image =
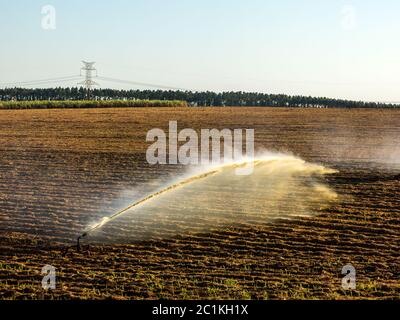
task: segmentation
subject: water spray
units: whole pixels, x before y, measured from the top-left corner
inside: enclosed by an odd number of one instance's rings
[[[127,207],[119,211],[108,217],[101,218],[101,221],[92,226],[83,233],[77,238],[77,250],[80,251],[80,241],[91,233],[99,229],[105,225],[128,211],[164,194],[168,192],[192,183],[199,180],[207,178],[222,172],[226,168],[233,169],[243,167],[250,165],[256,166],[259,163],[282,159],[282,155],[276,155],[263,158],[253,159],[240,162],[234,162],[226,163],[221,165],[213,166],[207,171],[183,179],[149,195],[133,203]],[[328,170],[322,167],[321,167],[325,173],[333,173],[335,170]],[[283,156],[288,158],[293,160],[293,157],[287,156]],[[295,159],[297,160],[303,161],[299,159]]]
[[[115,213],[109,217],[105,217],[99,222],[83,233],[77,238],[77,250],[80,251],[80,240],[86,237],[90,233],[102,227],[102,226],[128,211],[144,203],[169,191],[183,186],[192,182],[196,180],[203,179],[210,176],[215,174],[220,171],[220,169],[216,169],[211,171],[194,176],[178,182],[150,195],[143,198],[137,201],[125,208]]]

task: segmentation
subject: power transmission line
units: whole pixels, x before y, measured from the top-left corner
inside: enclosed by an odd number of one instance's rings
[[[81,76],[77,75],[73,76],[68,76],[64,77],[52,78],[36,80],[27,81],[17,82],[4,83],[0,83],[0,86],[19,86],[30,85],[41,84],[51,82],[58,82],[71,81],[76,80],[81,78]]]
[[[191,91],[189,90],[184,88],[174,87],[162,85],[146,83],[134,81],[124,80],[106,77],[98,77],[98,79],[106,81],[124,84],[129,84],[139,86],[149,87],[163,89],[174,90],[187,91]]]
[[[14,86],[12,87],[23,86],[42,85],[51,84],[57,82],[67,82],[77,80],[82,78],[82,71],[84,71],[85,80],[76,84],[85,86],[87,93],[87,97],[89,98],[94,86],[99,86],[99,84],[92,80],[94,76],[101,80],[108,82],[138,86],[169,90],[191,91],[188,89],[177,87],[142,82],[119,79],[108,77],[98,77],[96,68],[94,68],[94,62],[81,61],[84,65],[81,69],[81,74],[79,75],[42,79],[36,80],[15,82],[5,83],[0,83],[0,86]]]
[[[32,83],[21,85],[21,87],[42,86],[45,85],[50,85],[57,86],[57,85],[62,83],[71,82],[75,84],[77,80],[82,79],[78,77],[76,78],[66,79],[62,80],[52,81],[42,82],[36,83]],[[72,87],[76,86],[74,85],[70,86]]]

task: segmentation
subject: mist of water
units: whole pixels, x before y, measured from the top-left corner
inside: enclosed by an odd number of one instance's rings
[[[225,227],[251,226],[273,222],[277,219],[291,219],[313,215],[336,200],[337,195],[325,182],[322,176],[336,172],[321,165],[308,163],[299,158],[283,154],[266,153],[253,159],[243,159],[235,162],[191,168],[183,175],[151,193],[122,210],[115,213],[88,227],[87,234],[90,241],[99,242],[125,243],[153,239],[164,239],[178,235],[193,234],[210,231]],[[248,165],[250,161],[255,166],[251,175],[236,175],[237,166]]]

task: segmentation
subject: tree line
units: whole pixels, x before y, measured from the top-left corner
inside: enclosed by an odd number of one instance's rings
[[[299,96],[294,96],[282,94],[270,94],[254,92],[225,92],[219,93],[208,91],[203,92],[164,90],[126,90],[104,89],[95,89],[90,92],[90,99],[97,100],[180,100],[186,101],[191,106],[237,106],[302,107],[327,108],[393,108],[400,107],[400,104],[392,104],[335,99],[323,97]],[[0,101],[28,101],[51,100],[87,100],[88,94],[84,88],[72,87],[69,88],[61,87],[55,88],[37,88],[33,89],[23,88],[10,88],[0,89]]]

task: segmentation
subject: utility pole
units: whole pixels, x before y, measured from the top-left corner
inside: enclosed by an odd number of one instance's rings
[[[89,62],[83,61],[81,62],[85,65],[81,68],[81,76],[83,70],[85,73],[85,80],[77,84],[79,84],[84,85],[86,89],[87,99],[90,100],[91,96],[91,91],[93,86],[98,85],[98,83],[97,83],[92,80],[93,76],[93,72],[97,78],[97,71],[94,67],[95,62]]]

